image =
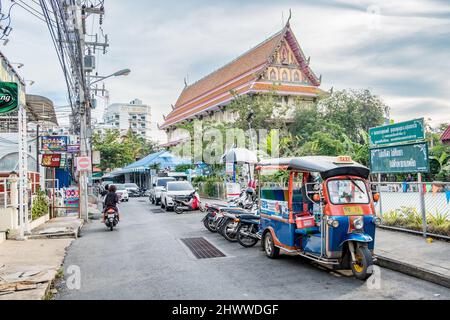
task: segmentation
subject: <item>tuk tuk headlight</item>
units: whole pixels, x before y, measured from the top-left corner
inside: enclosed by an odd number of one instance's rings
[[[373,220],[373,222],[377,227],[381,225],[382,223],[382,222],[381,218],[377,217],[374,217]]]
[[[327,219],[327,224],[332,227],[334,228],[338,228],[339,226],[339,221],[331,219],[329,219],[328,221]]]
[[[353,224],[355,229],[358,230],[362,230],[364,227],[364,222],[363,218],[358,218],[356,219],[355,219]]]

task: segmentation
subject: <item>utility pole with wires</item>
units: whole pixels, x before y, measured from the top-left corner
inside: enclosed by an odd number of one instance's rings
[[[40,0],[39,2],[61,65],[67,83],[69,101],[72,109],[72,132],[79,135],[80,141],[80,157],[91,157],[91,112],[92,106],[90,74],[95,70],[95,57],[90,53],[101,48],[104,54],[108,45],[108,36],[103,36],[104,42],[99,42],[97,35],[87,34],[86,21],[90,15],[100,15],[100,25],[102,24],[104,12],[104,0],[91,1],[73,0]],[[89,171],[79,170],[79,179],[80,211],[84,219],[88,221],[89,178],[92,174],[92,167]],[[91,41],[94,36],[95,40]]]

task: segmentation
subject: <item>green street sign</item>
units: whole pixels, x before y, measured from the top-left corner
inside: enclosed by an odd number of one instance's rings
[[[373,147],[377,147],[398,144],[408,143],[421,141],[425,139],[425,128],[424,119],[417,119],[404,122],[375,128],[371,128],[369,131],[370,139],[370,145]]]
[[[430,169],[428,150],[428,143],[417,143],[415,144],[403,145],[380,148],[375,148],[370,150],[370,162],[371,172],[375,174],[398,173],[429,173]]]
[[[19,105],[18,100],[18,87],[17,83],[4,82],[0,82],[0,114],[4,114],[9,113],[16,110],[17,109]]]

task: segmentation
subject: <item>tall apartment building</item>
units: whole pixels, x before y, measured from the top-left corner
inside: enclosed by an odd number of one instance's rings
[[[121,131],[128,131],[130,128],[135,133],[149,139],[152,138],[151,117],[151,107],[145,104],[139,99],[136,99],[127,104],[115,103],[108,106],[104,116],[104,123],[97,126],[97,130],[106,129],[117,129]]]

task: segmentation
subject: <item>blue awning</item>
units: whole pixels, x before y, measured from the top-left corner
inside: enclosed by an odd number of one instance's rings
[[[121,173],[141,173],[145,172],[155,165],[159,165],[160,169],[167,169],[165,168],[175,169],[176,166],[181,165],[187,164],[191,164],[191,159],[180,158],[176,157],[169,152],[165,151],[161,151],[156,153],[151,154],[144,158],[124,168]]]

